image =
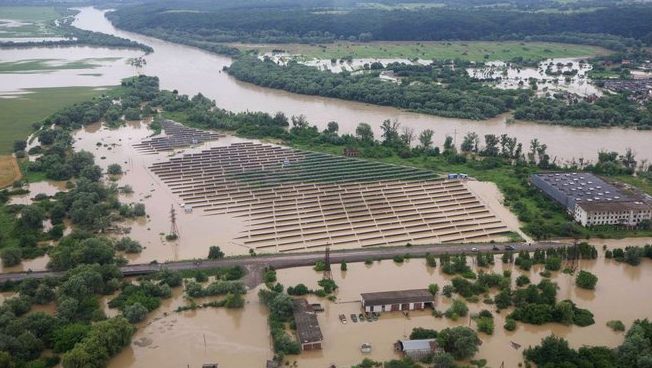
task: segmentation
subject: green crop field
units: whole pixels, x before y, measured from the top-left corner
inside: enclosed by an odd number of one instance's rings
[[[43,37],[60,35],[59,31],[49,23],[54,20],[60,18],[61,14],[52,7],[20,7],[0,6],[0,20],[11,20],[21,22],[18,24],[11,22],[0,21],[0,38],[9,37]]]
[[[60,17],[60,14],[52,7],[20,6],[0,6],[0,19],[8,19],[34,22],[54,20]]]
[[[263,49],[264,51],[283,50],[291,54],[302,55],[308,58],[325,59],[338,59],[350,56],[356,59],[364,58],[379,59],[412,59],[416,58],[429,60],[434,59],[453,59],[458,58],[473,61],[507,61],[517,57],[525,59],[540,60],[551,58],[574,57],[586,57],[608,53],[605,49],[591,46],[541,42],[495,42],[474,41],[470,42],[378,42],[362,43],[338,42],[333,44],[313,45],[302,44],[276,45],[266,45]],[[261,49],[259,45],[252,45],[251,48]],[[245,45],[236,45],[242,48],[249,48]]]
[[[97,59],[83,59],[70,62],[56,59],[37,59],[23,60],[11,62],[0,62],[0,73],[25,73],[73,69],[91,69],[99,66],[101,61],[115,61],[121,58],[99,58]]]
[[[106,88],[86,87],[64,87],[60,88],[52,88],[30,89],[26,91],[28,93],[15,96],[11,98],[0,98],[0,150],[0,154],[8,154],[12,152],[13,142],[17,140],[24,140],[32,131],[31,124],[42,120],[62,108],[78,102],[85,101],[110,92]],[[109,87],[111,91],[114,87]]]

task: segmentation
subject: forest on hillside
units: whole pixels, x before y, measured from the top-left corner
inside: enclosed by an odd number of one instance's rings
[[[375,40],[397,41],[402,40],[493,40],[522,39],[528,36],[547,35],[564,33],[607,34],[639,40],[644,43],[652,43],[652,6],[643,4],[600,7],[593,11],[575,12],[526,12],[521,10],[485,7],[461,8],[452,7],[436,8],[421,8],[417,11],[401,9],[389,10],[356,7],[340,11],[291,6],[281,7],[282,11],[276,6],[246,6],[213,10],[191,11],[193,2],[184,2],[176,5],[168,4],[146,5],[122,8],[110,13],[109,17],[119,28],[158,36],[164,34],[211,42],[272,42],[277,43],[300,42],[332,42],[336,40],[370,41]]]

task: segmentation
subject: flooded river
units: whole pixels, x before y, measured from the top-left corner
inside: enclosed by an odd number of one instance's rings
[[[338,316],[360,312],[359,293],[364,292],[385,291],[427,287],[431,283],[438,283],[440,288],[449,283],[452,277],[442,273],[440,268],[428,268],[423,259],[413,259],[400,264],[387,260],[367,265],[360,263],[348,264],[348,271],[343,272],[334,264],[333,278],[339,286],[335,303],[313,296],[308,296],[308,301],[321,303],[326,309],[317,316],[324,336],[323,350],[285,357],[291,364],[296,360],[299,367],[322,368],[334,363],[339,367],[348,367],[360,362],[365,356],[379,361],[399,358],[392,345],[396,340],[406,338],[415,326],[440,330],[450,326],[469,325],[475,329],[475,323],[467,317],[454,322],[433,317],[429,311],[411,312],[409,320],[400,313],[385,313],[376,322],[340,323]],[[146,321],[140,324],[131,346],[111,361],[110,367],[199,366],[204,363],[216,362],[225,367],[263,367],[265,360],[273,356],[268,337],[269,330],[266,323],[266,309],[259,304],[256,294],[258,289],[250,291],[247,296],[247,304],[243,310],[209,309],[165,315],[184,303],[180,289],[175,289],[173,300],[168,301]],[[576,288],[573,276],[553,271],[552,280],[559,285],[558,300],[571,298],[579,307],[587,308],[594,313],[596,324],[586,327],[551,324],[538,326],[519,323],[516,331],[508,332],[503,327],[505,317],[510,311],[495,314],[495,330],[492,336],[479,333],[482,343],[475,359],[487,359],[489,366],[516,367],[522,360],[522,350],[553,333],[570,341],[570,345],[576,349],[584,345],[601,345],[614,347],[622,343],[624,334],[611,331],[605,324],[608,320],[620,319],[628,328],[635,319],[652,317],[649,305],[652,300],[652,292],[648,286],[652,273],[652,262],[646,258],[638,268],[605,259],[601,251],[598,260],[581,261],[580,268],[598,274],[599,280],[595,292]],[[314,289],[322,275],[308,267],[278,270],[278,280],[287,287],[303,283]],[[512,281],[521,274],[528,275],[534,284],[540,282],[541,265],[529,271],[521,271],[511,265],[503,265],[497,256],[495,267],[486,270],[500,273],[510,268],[513,272]],[[451,299],[437,295],[435,305],[436,309],[443,311],[451,304]],[[486,309],[494,311],[493,306],[480,303],[468,303],[471,314]],[[358,348],[362,342],[370,343],[373,349],[371,354],[362,354]],[[510,346],[511,341],[524,346],[517,351]]]
[[[258,110],[272,113],[282,111],[289,115],[305,114],[310,122],[324,129],[328,121],[336,120],[339,124],[341,132],[352,133],[359,122],[367,122],[375,128],[377,136],[381,135],[379,125],[385,119],[397,119],[403,124],[414,128],[416,133],[428,128],[435,131],[434,141],[442,144],[446,135],[456,136],[459,144],[465,132],[476,131],[481,137],[485,134],[508,134],[527,144],[534,137],[547,144],[549,155],[558,162],[582,157],[593,160],[600,149],[623,151],[630,146],[636,152],[639,159],[652,159],[652,152],[647,144],[652,138],[652,133],[621,129],[590,129],[540,125],[522,122],[506,124],[507,115],[484,121],[473,121],[431,116],[400,111],[396,109],[334,99],[293,94],[278,90],[263,88],[238,81],[221,71],[224,66],[230,65],[231,59],[197,49],[115,29],[104,17],[104,11],[83,7],[75,22],[76,27],[112,34],[135,40],[152,46],[156,52],[146,56],[147,64],[140,68],[141,73],[160,76],[162,89],[176,89],[185,94],[195,94],[199,92],[216,100],[219,107],[235,111]]]

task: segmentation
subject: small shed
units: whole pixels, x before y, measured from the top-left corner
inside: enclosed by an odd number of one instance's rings
[[[305,351],[322,349],[322,345],[323,337],[316,314],[311,304],[303,298],[293,300],[293,313],[296,324],[296,330],[299,341],[303,350]]]
[[[361,295],[362,308],[367,312],[385,312],[409,310],[422,310],[428,307],[434,307],[434,296],[426,289],[414,289],[410,290],[392,291],[385,292],[363,293]]]
[[[405,356],[410,357],[414,361],[419,361],[427,357],[431,354],[441,353],[441,351],[435,339],[424,339],[420,340],[398,340],[394,345],[396,351],[402,352]]]

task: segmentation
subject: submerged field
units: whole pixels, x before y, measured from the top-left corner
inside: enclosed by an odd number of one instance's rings
[[[254,46],[248,45],[237,45],[242,48],[261,50],[267,52],[282,50],[290,54],[301,55],[308,58],[327,59],[333,58],[338,59],[350,56],[356,59],[364,58],[385,59],[453,59],[457,58],[472,61],[506,61],[520,57],[524,59],[540,60],[552,58],[561,58],[584,57],[607,53],[607,50],[594,46],[539,42],[490,42],[480,41],[458,42],[443,42],[379,42],[361,43],[341,42],[317,45],[299,44]]]
[[[121,59],[117,57],[107,57],[105,58],[93,58],[71,61],[56,59],[33,59],[5,62],[0,62],[0,73],[32,73],[45,72],[57,70],[82,69],[92,69],[101,65],[100,63],[104,61],[116,61]]]
[[[32,130],[31,124],[40,121],[48,116],[65,107],[79,102],[88,100],[107,92],[106,88],[86,87],[64,87],[60,88],[27,89],[24,94],[20,93],[9,97],[10,98],[0,96],[0,132],[0,155],[11,154],[14,141],[26,139]]]

